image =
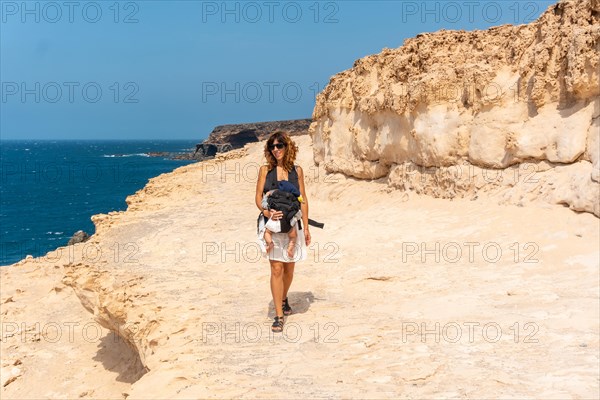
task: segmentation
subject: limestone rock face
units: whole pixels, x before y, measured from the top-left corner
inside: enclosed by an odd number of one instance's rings
[[[600,0],[566,0],[551,7],[536,21],[527,25],[506,25],[483,31],[442,31],[410,38],[399,49],[384,49],[381,53],[357,60],[352,68],[335,75],[317,99],[310,131],[314,144],[314,156],[317,163],[324,163],[326,170],[360,178],[374,179],[389,176],[391,186],[398,186],[391,173],[396,167],[410,165],[428,168],[450,167],[460,165],[486,170],[503,169],[524,163],[548,162],[551,169],[564,164],[577,164],[572,169],[572,179],[558,179],[566,186],[554,186],[544,198],[548,202],[569,204],[572,208],[598,214],[598,181],[593,179],[600,167],[599,153],[600,109]],[[459,190],[455,195],[466,195]]]

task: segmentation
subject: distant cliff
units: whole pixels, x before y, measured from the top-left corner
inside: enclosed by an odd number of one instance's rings
[[[270,134],[278,130],[282,130],[287,132],[292,136],[303,135],[307,134],[311,123],[311,119],[301,119],[297,120],[287,120],[236,124],[222,125],[215,127],[206,140],[197,144],[194,152],[152,152],[146,153],[152,157],[164,157],[172,159],[191,160],[201,160],[214,157],[218,153],[226,152],[235,149],[241,148],[248,143],[256,142],[267,139]]]
[[[196,145],[196,152],[206,157],[214,156],[217,153],[239,148],[242,148],[245,144],[265,140],[272,133],[278,130],[282,130],[288,132],[291,136],[307,134],[311,123],[311,119],[301,119],[299,120],[290,120],[274,121],[251,123],[223,125],[215,127],[206,140],[202,143]]]
[[[204,143],[227,144],[231,144],[233,148],[238,148],[242,147],[247,143],[259,141],[266,139],[270,134],[277,130],[287,131],[291,135],[297,135],[308,134],[308,130],[311,123],[311,119],[301,119],[297,120],[287,120],[225,125],[215,127]]]

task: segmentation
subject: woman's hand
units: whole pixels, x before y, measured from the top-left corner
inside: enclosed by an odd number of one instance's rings
[[[306,247],[310,246],[311,240],[311,236],[310,232],[308,228],[308,226],[306,226],[304,234],[305,236]]]

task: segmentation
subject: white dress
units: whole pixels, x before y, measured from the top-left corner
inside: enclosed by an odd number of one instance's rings
[[[307,257],[307,251],[304,233],[304,229],[297,229],[297,236],[295,250],[293,258],[289,258],[287,254],[287,250],[289,243],[289,238],[288,233],[271,233],[272,238],[274,245],[273,249],[267,255],[266,248],[266,242],[264,238],[265,226],[264,218],[261,213],[258,222],[258,242],[262,252],[262,255],[270,260],[286,262],[296,262],[305,260]],[[292,226],[298,227],[297,223]]]

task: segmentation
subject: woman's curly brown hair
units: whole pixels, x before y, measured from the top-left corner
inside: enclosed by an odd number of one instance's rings
[[[264,150],[264,154],[268,164],[268,170],[270,171],[277,166],[277,161],[268,147],[272,145],[275,140],[286,145],[285,149],[285,153],[283,161],[283,166],[288,172],[292,170],[298,151],[298,147],[290,137],[289,134],[283,131],[276,131],[270,136],[265,145]]]

